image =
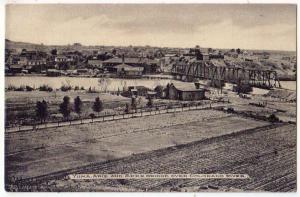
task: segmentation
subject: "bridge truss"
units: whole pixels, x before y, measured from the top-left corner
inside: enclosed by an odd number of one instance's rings
[[[244,68],[227,64],[227,67],[214,65],[211,61],[197,61],[196,62],[186,63],[178,63],[173,66],[171,73],[176,76],[183,80],[184,79],[190,81],[197,79],[205,79],[213,81],[220,81],[233,83],[237,84],[239,82],[247,83],[254,87],[270,88],[275,87],[281,87],[276,71],[258,69],[254,69]]]

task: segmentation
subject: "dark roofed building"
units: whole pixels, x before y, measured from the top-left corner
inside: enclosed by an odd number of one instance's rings
[[[113,71],[114,69],[112,68],[123,63],[124,64],[134,67],[142,67],[144,68],[143,72],[146,73],[154,73],[157,71],[158,67],[158,62],[154,60],[152,60],[148,58],[130,58],[124,57],[126,58],[113,58],[103,61],[103,67],[105,68],[109,71]]]
[[[114,71],[116,72],[118,76],[127,77],[137,77],[142,75],[144,68],[144,67],[131,66],[123,63],[124,64],[120,64],[113,67]]]
[[[186,83],[182,84],[174,84],[172,83],[168,85],[167,89],[168,93],[167,94],[169,99],[178,100],[188,101],[199,100],[205,99],[205,90],[204,88],[200,88],[199,84]]]
[[[11,65],[9,67],[9,71],[13,73],[21,73],[24,68],[24,66],[22,65],[16,64]]]

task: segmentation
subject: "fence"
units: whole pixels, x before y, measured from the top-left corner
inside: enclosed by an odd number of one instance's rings
[[[221,103],[217,102],[214,102],[209,104],[199,105],[199,103],[194,104],[190,104],[187,106],[175,104],[176,105],[161,105],[154,108],[139,108],[135,109],[128,113],[118,113],[110,115],[96,116],[93,118],[88,118],[71,120],[67,121],[47,122],[46,123],[30,125],[6,128],[5,129],[7,133],[23,131],[29,131],[50,128],[54,128],[72,125],[89,124],[87,123],[102,122],[113,121],[132,118],[148,116],[156,115],[160,114],[173,113],[194,110],[200,110],[209,109]]]

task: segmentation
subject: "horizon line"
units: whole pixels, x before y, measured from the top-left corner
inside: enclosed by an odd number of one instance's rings
[[[63,46],[72,46],[76,43],[78,43],[82,46],[89,47],[93,46],[97,47],[101,46],[106,47],[130,47],[128,46],[137,47],[143,47],[148,46],[154,48],[175,48],[184,49],[191,48],[195,48],[195,46],[199,45],[200,48],[208,49],[208,48],[225,50],[228,49],[239,49],[244,50],[261,51],[274,51],[293,52],[297,52],[297,48],[296,50],[275,49],[255,49],[247,48],[249,49],[243,48],[236,47],[238,48],[233,47],[226,48],[212,47],[201,47],[201,45],[197,44],[191,47],[183,47],[171,46],[173,47],[167,46],[153,46],[148,44],[140,45],[109,45],[105,44],[99,45],[89,45],[83,44],[79,42],[70,43],[66,44],[50,44],[38,43],[26,41],[18,41],[7,38],[5,38],[5,43],[7,39],[8,40],[12,42],[21,42],[23,43],[36,45],[47,46],[51,47],[58,46],[62,47]]]

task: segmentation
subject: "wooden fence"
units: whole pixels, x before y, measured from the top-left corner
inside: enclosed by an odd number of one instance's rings
[[[198,104],[200,103],[185,105],[178,105],[180,104],[170,105],[171,104],[165,105],[156,106],[153,108],[139,108],[131,110],[129,113],[117,113],[109,115],[96,116],[93,118],[89,117],[89,118],[76,119],[64,121],[57,121],[47,122],[40,124],[24,125],[16,127],[6,127],[5,129],[7,133],[23,131],[40,130],[38,129],[55,128],[64,126],[75,125],[86,124],[96,122],[102,122],[113,121],[132,118],[148,116],[156,115],[161,114],[181,112],[183,111],[198,110],[210,109],[215,102],[214,103],[204,104]]]

